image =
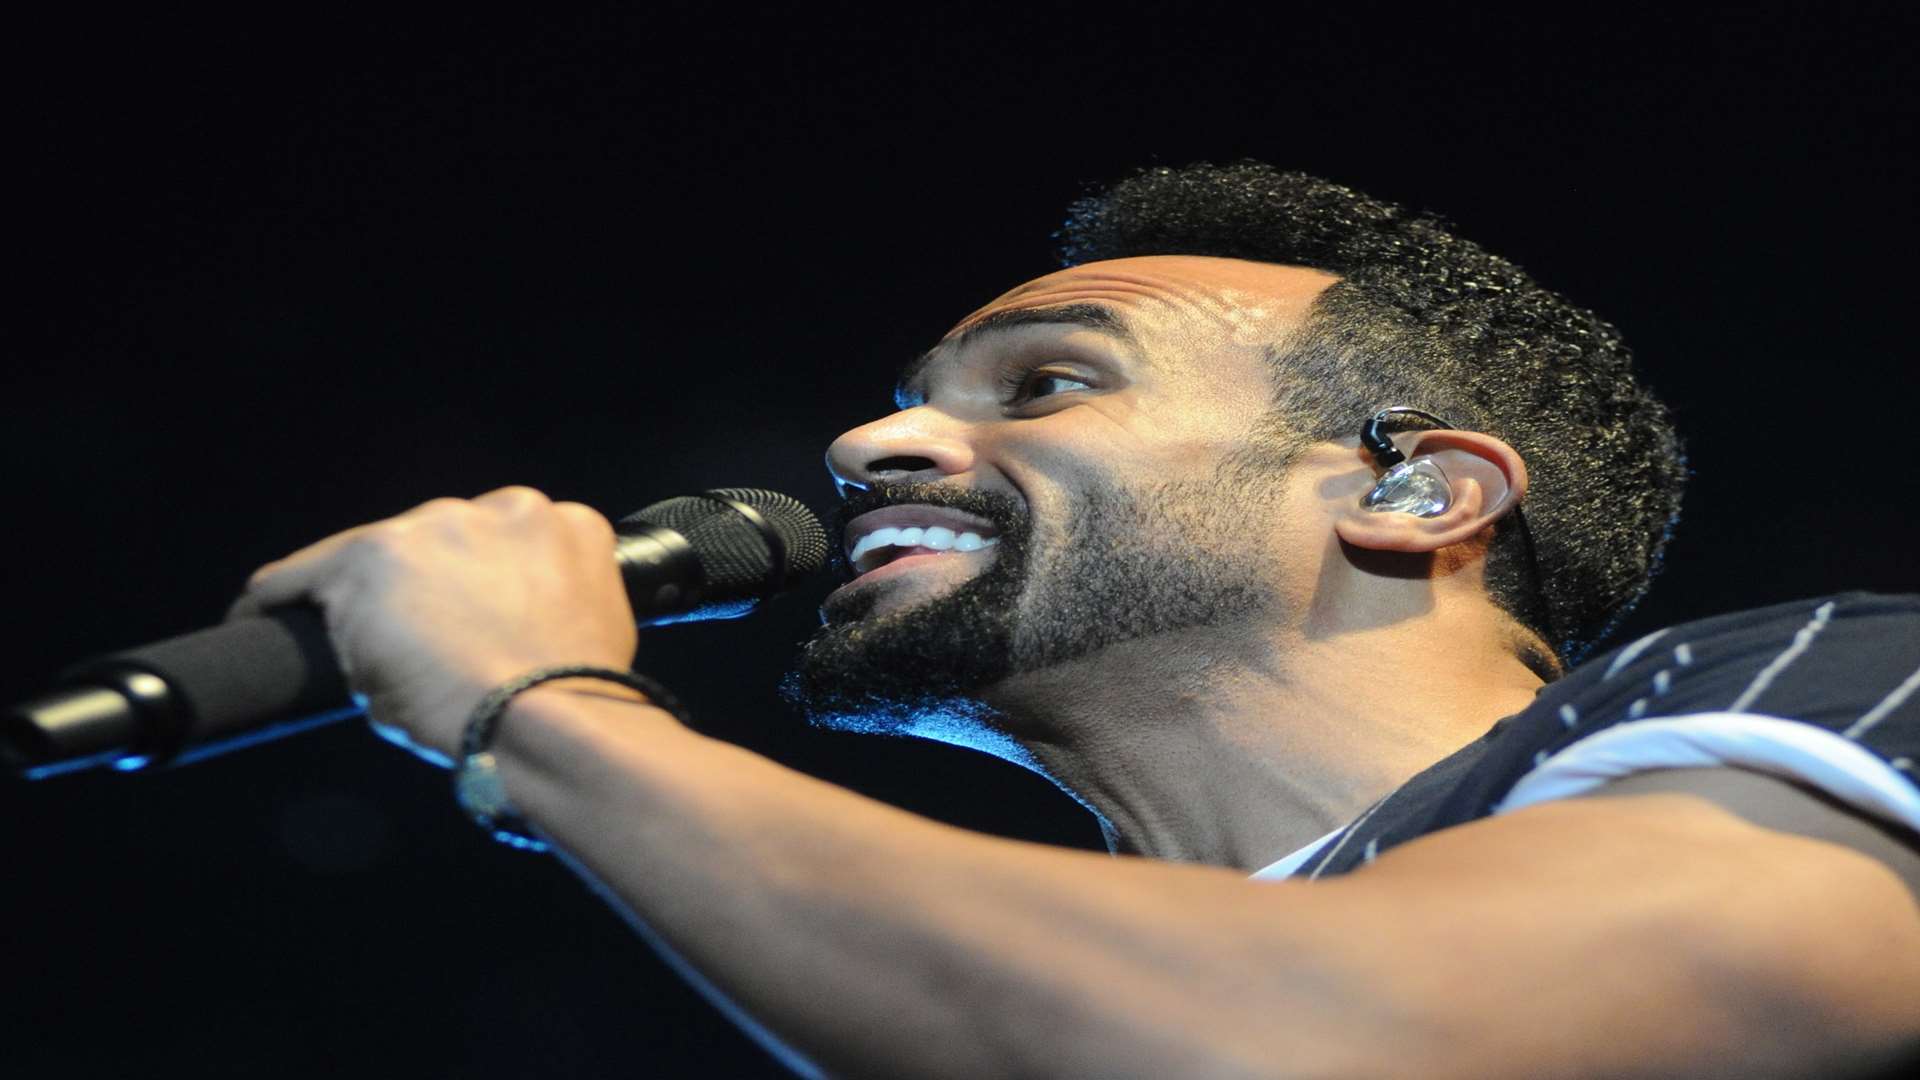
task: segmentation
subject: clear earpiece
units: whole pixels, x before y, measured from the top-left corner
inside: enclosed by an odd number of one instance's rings
[[[1361,501],[1362,507],[1370,511],[1407,513],[1420,517],[1433,517],[1445,512],[1451,504],[1450,485],[1443,471],[1428,457],[1414,461],[1402,461],[1388,469]]]

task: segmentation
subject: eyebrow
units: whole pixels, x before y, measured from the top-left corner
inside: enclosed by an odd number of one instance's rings
[[[1028,326],[1066,324],[1093,330],[1113,338],[1137,354],[1140,350],[1138,339],[1110,308],[1092,303],[1074,303],[1048,307],[1020,309],[999,312],[988,316],[971,325],[956,338],[941,344],[961,350],[985,337]],[[908,408],[905,402],[918,399],[914,386],[941,345],[912,359],[902,369],[896,383],[894,398],[900,408]]]

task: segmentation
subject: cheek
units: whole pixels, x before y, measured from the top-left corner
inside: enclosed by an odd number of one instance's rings
[[[1070,474],[1078,471],[1119,476],[1170,476],[1203,466],[1243,445],[1250,427],[1244,422],[1237,426],[1219,409],[1176,405],[1132,395],[1102,398],[1046,416],[1027,419],[1003,432],[989,445],[1012,468],[1022,466],[1043,474]]]
[[[1244,432],[1223,438],[1210,430],[1177,429],[1161,432],[1155,424],[1125,428],[1089,407],[1075,410],[1080,416],[1059,415],[1031,420],[981,447],[981,459],[1008,481],[1031,513],[1036,545],[1062,537],[1074,507],[1084,503],[1089,492],[1102,490],[1139,492],[1166,485],[1210,489],[1217,485],[1220,465],[1227,455],[1246,446]]]
[[[978,459],[1003,474],[1029,503],[1045,504],[1054,491],[1072,486],[1076,479],[1097,470],[1098,463],[1137,458],[1143,449],[1129,431],[1089,405],[1010,424],[975,443]]]
[[[1270,413],[1271,389],[1263,379],[1253,386],[1242,386],[1234,380],[1196,382],[1181,393],[1144,394],[1116,405],[1104,418],[1116,442],[1123,444],[1126,452],[1149,460],[1172,463],[1210,462],[1242,450]]]
[[[1030,438],[1004,441],[988,459],[1015,490],[1027,513],[1033,548],[1051,550],[1063,539],[1074,508],[1088,487],[1111,483],[1109,475],[1099,469],[1099,461],[1112,459],[1101,455],[1097,445]]]

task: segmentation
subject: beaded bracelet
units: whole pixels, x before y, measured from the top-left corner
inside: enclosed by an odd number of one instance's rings
[[[548,851],[548,843],[533,834],[527,822],[512,810],[497,772],[497,760],[489,749],[502,714],[515,696],[542,683],[565,678],[588,677],[615,682],[643,693],[654,706],[664,709],[685,724],[690,722],[684,709],[673,695],[650,677],[627,671],[588,665],[565,665],[535,670],[494,688],[479,702],[467,723],[462,740],[460,761],[453,778],[456,799],[478,825],[500,842],[522,850]]]

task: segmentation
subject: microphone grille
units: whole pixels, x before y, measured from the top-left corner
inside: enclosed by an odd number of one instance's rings
[[[622,519],[621,524],[635,523],[672,529],[687,538],[700,560],[711,598],[761,597],[771,577],[782,587],[825,566],[829,546],[824,527],[806,506],[790,496],[760,489],[724,488],[693,496],[677,497],[653,504]],[[737,501],[757,511],[786,547],[784,564],[774,576],[773,556],[760,529],[721,499]]]
[[[709,493],[743,503],[760,512],[784,542],[787,562],[786,576],[789,580],[821,571],[828,559],[829,543],[825,528],[814,513],[800,501],[784,494],[760,489],[724,488]]]

